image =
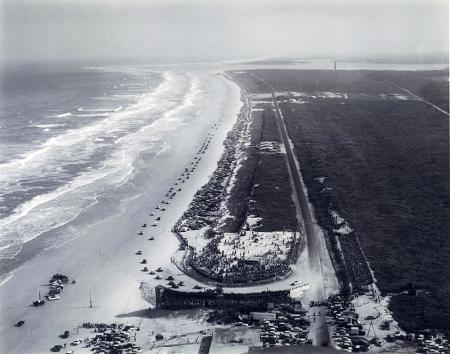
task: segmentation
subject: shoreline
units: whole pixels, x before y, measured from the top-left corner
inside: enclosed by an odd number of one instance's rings
[[[154,158],[153,166],[165,173],[156,174],[152,168],[141,176],[141,182],[150,185],[140,196],[119,206],[114,215],[91,223],[84,229],[71,229],[81,233],[77,237],[54,248],[50,247],[32,257],[13,271],[13,276],[0,287],[0,309],[3,315],[0,321],[1,345],[2,351],[10,353],[48,352],[49,348],[60,341],[56,336],[59,332],[85,322],[129,322],[137,324],[141,322],[142,335],[137,340],[145,344],[147,334],[156,330],[154,326],[161,326],[161,321],[154,323],[141,316],[148,308],[149,304],[143,299],[139,290],[139,283],[149,281],[149,275],[140,271],[139,258],[134,254],[138,249],[142,249],[150,267],[163,266],[165,274],[175,273],[169,257],[178,250],[179,242],[170,229],[192,198],[196,190],[207,181],[208,175],[214,170],[223,149],[223,132],[235,119],[233,111],[236,107],[228,104],[220,115],[212,113],[220,107],[208,107],[202,116],[209,119],[196,120],[189,124],[190,134],[186,134],[186,127],[177,130],[170,144],[170,148]],[[213,133],[211,145],[199,164],[199,168],[171,201],[157,226],[144,229],[138,227],[146,222],[151,224],[149,214],[157,203],[164,197],[164,193],[177,178],[182,166],[188,165],[198,150],[202,140]],[[76,284],[68,286],[57,302],[49,302],[40,308],[34,308],[29,305],[50,276],[56,272],[68,275]],[[222,90],[226,90],[226,96],[220,98],[234,102],[239,99],[239,88],[225,78],[215,79],[214,73],[208,73],[208,79]],[[136,235],[140,229],[154,236],[154,242]],[[19,320],[25,320],[25,325],[19,329],[12,327]],[[89,294],[92,288],[93,308],[89,308]],[[105,200],[103,205],[108,206],[109,200]],[[217,123],[222,127],[218,131]],[[199,137],[198,141],[191,136]]]
[[[287,278],[292,272],[290,265],[295,264],[299,254],[299,232],[301,223],[295,210],[295,200],[291,191],[292,184],[285,154],[285,149],[279,133],[273,133],[274,118],[269,105],[264,109],[256,108],[246,87],[227,72],[227,77],[240,87],[243,105],[233,128],[228,134],[224,143],[225,149],[216,169],[208,182],[199,190],[183,215],[174,226],[174,231],[182,242],[184,248],[189,248],[178,266],[197,280],[209,284],[220,284],[225,287],[266,284]],[[261,193],[255,190],[260,185],[267,193],[275,188],[274,197],[279,202],[265,205],[266,200]],[[267,174],[258,166],[269,164],[275,173]],[[247,249],[244,245],[236,246],[235,242],[243,242],[241,236],[249,237]],[[256,264],[251,264],[245,260],[252,255],[261,260]],[[284,216],[276,214],[276,208],[281,206],[285,212]],[[220,251],[220,247],[226,248],[228,244],[234,245],[232,250]],[[284,239],[285,230],[290,235],[286,245]],[[278,184],[283,186],[282,193],[278,192]],[[281,231],[284,237],[276,237]],[[250,168],[244,168],[245,164],[250,164]],[[227,263],[235,264],[239,264],[228,267]],[[240,266],[239,262],[249,264]],[[270,241],[273,246],[266,246]],[[236,201],[238,195],[242,200]],[[237,256],[235,252],[244,253]],[[260,247],[259,235],[262,239]],[[241,213],[235,212],[241,208]]]

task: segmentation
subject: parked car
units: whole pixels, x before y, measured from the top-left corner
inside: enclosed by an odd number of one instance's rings
[[[20,327],[24,325],[25,321],[22,320],[18,321],[15,325],[16,327]]]

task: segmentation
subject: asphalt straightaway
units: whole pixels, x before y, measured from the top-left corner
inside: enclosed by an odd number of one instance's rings
[[[323,266],[322,261],[324,254],[328,254],[328,250],[325,241],[321,239],[322,235],[318,230],[311,206],[308,199],[307,190],[302,177],[299,163],[296,159],[292,149],[291,143],[283,117],[276,98],[274,87],[269,83],[258,75],[253,73],[252,76],[263,84],[267,86],[271,96],[275,115],[285,149],[290,177],[295,190],[295,196],[299,205],[306,237],[308,258],[310,270],[323,277]],[[313,300],[321,301],[326,299],[326,295],[324,290],[325,285],[320,293],[316,293],[317,297]]]
[[[321,264],[320,255],[320,244],[317,238],[318,236],[314,226],[314,223],[306,191],[301,178],[299,169],[295,160],[287,130],[278,105],[273,87],[269,84],[265,83],[270,87],[275,114],[285,148],[287,160],[292,180],[300,207],[307,240],[308,250],[308,255],[310,267],[320,273]]]
[[[321,243],[318,239],[319,236],[315,230],[314,223],[307,195],[306,188],[302,182],[300,167],[296,162],[292,149],[291,144],[283,118],[277,102],[275,92],[273,86],[256,74],[251,75],[268,87],[272,98],[272,104],[274,108],[275,115],[285,149],[288,165],[290,177],[295,190],[295,196],[300,207],[300,213],[302,217],[306,236],[309,263],[310,267],[317,272],[321,272],[321,261],[320,252]],[[323,299],[315,299],[319,301]]]
[[[308,257],[310,269],[320,276],[322,276],[321,254],[321,244],[318,238],[320,235],[316,232],[306,191],[306,188],[302,182],[301,173],[294,157],[288,133],[277,102],[273,86],[266,83],[270,88],[275,115],[285,148],[290,174],[301,211],[307,242]],[[313,340],[315,345],[322,345],[330,341],[328,329],[326,325],[322,307],[310,308],[314,314],[314,322],[311,327],[313,331]],[[320,298],[325,296],[323,289],[316,289],[317,302],[326,299]]]
[[[253,75],[259,80],[265,84],[270,90],[273,105],[278,127],[285,147],[287,162],[290,177],[295,190],[294,196],[298,199],[296,204],[300,207],[300,213],[302,217],[306,238],[308,257],[308,262],[310,270],[320,278],[319,282],[314,285],[313,298],[317,301],[325,300],[326,295],[324,283],[324,276],[322,270],[322,256],[323,252],[328,252],[325,243],[320,240],[321,234],[317,232],[312,212],[307,195],[306,187],[302,181],[300,167],[294,156],[292,149],[291,144],[283,118],[277,102],[273,86],[268,83],[257,75]],[[310,313],[315,318],[311,325],[312,335],[314,345],[322,345],[330,343],[330,336],[324,313],[324,307],[312,307]]]

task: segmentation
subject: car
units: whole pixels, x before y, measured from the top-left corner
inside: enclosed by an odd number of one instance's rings
[[[76,346],[80,344],[81,342],[82,341],[78,339],[72,342],[71,343],[72,346]]]
[[[59,295],[49,295],[47,298],[48,301],[53,301],[58,300],[60,299]]]
[[[64,347],[61,345],[55,345],[49,350],[52,352],[58,352]]]
[[[18,321],[15,325],[16,327],[20,327],[24,325],[25,321],[22,320]]]
[[[60,335],[60,338],[65,339],[69,337],[70,332],[67,330],[65,331],[64,332],[64,333]]]

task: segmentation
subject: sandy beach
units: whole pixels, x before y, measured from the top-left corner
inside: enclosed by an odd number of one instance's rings
[[[139,196],[124,200],[113,206],[116,212],[111,212],[111,201],[102,199],[96,207],[97,218],[92,215],[82,216],[68,227],[77,237],[56,247],[50,247],[42,253],[27,261],[12,273],[0,288],[0,308],[1,314],[0,333],[1,353],[47,353],[52,346],[65,342],[57,337],[67,329],[73,334],[83,322],[125,323],[139,325],[150,330],[157,322],[146,319],[146,311],[150,306],[141,296],[139,289],[140,283],[153,281],[153,277],[142,271],[141,259],[146,257],[148,270],[163,267],[162,277],[180,272],[172,265],[170,257],[178,248],[178,240],[170,230],[188,205],[197,189],[206,182],[214,169],[223,149],[223,142],[227,133],[231,129],[241,105],[239,88],[222,76],[210,73],[209,79],[219,80],[226,89],[226,106],[219,107],[220,114],[203,114],[201,118],[180,125],[172,132],[173,136],[161,153],[152,155],[149,165],[154,168],[138,177],[145,188]],[[182,190],[165,206],[166,210],[158,213],[162,219],[155,228],[151,226],[155,218],[150,215],[165,197],[166,191],[175,183],[185,167],[189,167],[201,145],[208,136],[212,136],[211,143],[195,171],[190,174],[191,178],[182,184]],[[55,273],[62,273],[75,280],[76,284],[67,284],[61,295],[61,299],[37,308],[31,306],[32,301],[37,299],[39,291],[44,295],[49,278]],[[148,331],[143,329],[141,339],[138,335],[137,342],[146,343]],[[20,320],[26,321],[22,328],[13,327]],[[139,250],[143,251],[142,257],[134,254]],[[40,238],[51,238],[55,235],[44,235]],[[29,245],[25,245],[22,252],[27,252]],[[72,334],[67,341],[78,338]],[[93,307],[89,306],[91,292]],[[148,224],[147,228],[140,228],[144,223]],[[142,229],[144,236],[137,235]],[[152,235],[155,241],[147,240]],[[38,239],[34,242],[46,242]],[[81,348],[72,348],[79,352]]]

